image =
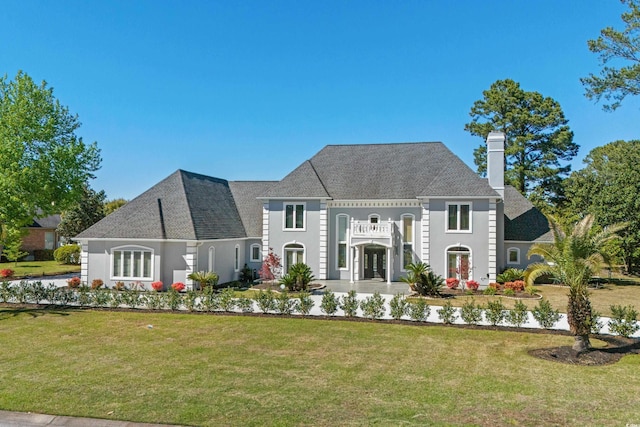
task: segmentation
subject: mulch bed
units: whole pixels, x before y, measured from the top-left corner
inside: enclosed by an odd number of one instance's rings
[[[603,348],[593,349],[582,353],[578,353],[568,346],[530,350],[529,353],[531,356],[546,360],[569,364],[587,366],[597,366],[611,364],[618,362],[623,356],[633,354],[640,354],[640,340],[616,336],[598,335],[593,337],[606,342],[607,346]]]
[[[469,296],[477,296],[481,297],[486,296],[496,296],[509,298],[522,299],[540,299],[540,295],[536,294],[531,294],[524,292],[517,292],[513,295],[504,295],[502,291],[498,291],[495,295],[488,295],[484,294],[482,290],[477,290],[473,291],[469,290],[455,289],[444,288],[439,291],[443,298],[447,298]]]
[[[279,283],[275,282],[264,282],[249,288],[255,290],[271,290],[275,292],[281,292],[281,288]],[[323,289],[327,286],[324,285],[312,283],[308,285],[308,291],[311,292]]]

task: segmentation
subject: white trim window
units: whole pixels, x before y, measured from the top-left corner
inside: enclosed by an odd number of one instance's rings
[[[237,272],[240,270],[240,265],[239,267],[240,261],[240,247],[237,243],[235,246],[234,253],[234,271]]]
[[[375,213],[373,214],[368,215],[368,219],[370,224],[376,224],[380,223],[380,215]]]
[[[153,279],[153,268],[154,258],[152,249],[143,247],[120,247],[111,249],[111,279],[138,280]]]
[[[349,216],[345,214],[338,214],[336,221],[336,268],[340,270],[348,270],[348,247],[347,236],[349,225]]]
[[[515,247],[509,247],[507,251],[507,264],[520,264],[520,249]]]
[[[284,268],[284,272],[287,273],[292,265],[305,262],[305,250],[303,245],[299,243],[288,243],[283,248]]]
[[[283,225],[283,230],[295,230],[304,231],[306,224],[306,203],[302,202],[297,203],[284,203],[283,210],[284,210]]]
[[[415,223],[414,219],[414,215],[410,214],[402,214],[402,220],[402,271],[406,271],[407,265],[414,262],[414,250],[415,232],[414,227]]]
[[[472,202],[447,202],[446,205],[447,214],[446,225],[446,231],[451,232],[472,232]]]
[[[215,248],[214,246],[210,246],[208,252],[208,271],[213,272],[215,272]]]
[[[261,245],[256,243],[255,243],[250,246],[250,261],[253,262],[260,262],[262,261],[261,256]]]

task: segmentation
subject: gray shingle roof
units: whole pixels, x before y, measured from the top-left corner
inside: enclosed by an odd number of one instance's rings
[[[189,172],[178,170],[139,196],[78,235],[77,238],[115,238],[202,240],[224,238],[236,238],[245,237],[246,233],[227,181]]]
[[[235,203],[245,229],[247,237],[262,237],[262,217],[263,201],[256,199],[264,194],[277,182],[273,181],[231,181],[229,184]]]
[[[60,214],[55,214],[40,218],[34,219],[33,224],[29,227],[33,228],[56,229],[61,221]]]
[[[420,143],[369,144],[353,145],[328,145],[272,188],[265,196],[270,197],[329,197],[335,199],[409,199],[422,196],[429,197],[447,196],[456,197],[484,196],[489,197],[499,197],[495,191],[442,143],[438,142]]]
[[[505,188],[504,207],[505,225],[505,240],[516,241],[546,242],[553,241],[553,235],[551,231],[546,217],[527,199],[517,190],[514,187],[506,185]]]

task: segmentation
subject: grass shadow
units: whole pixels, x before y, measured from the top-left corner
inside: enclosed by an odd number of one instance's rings
[[[0,308],[0,320],[4,320],[22,315],[27,315],[33,318],[40,317],[46,315],[69,316],[76,309],[72,308],[68,309],[57,306],[47,306],[43,307],[28,307],[6,308]]]

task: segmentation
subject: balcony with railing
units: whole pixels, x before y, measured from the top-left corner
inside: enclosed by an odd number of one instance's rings
[[[393,221],[383,221],[376,223],[372,223],[368,221],[352,220],[350,226],[350,236],[353,243],[361,242],[365,240],[369,240],[387,245],[392,241],[391,239],[393,235],[394,227]]]

